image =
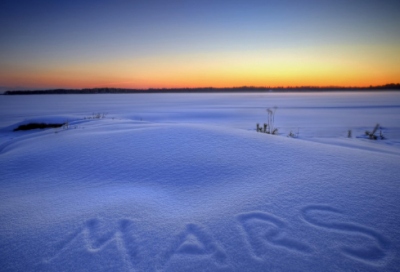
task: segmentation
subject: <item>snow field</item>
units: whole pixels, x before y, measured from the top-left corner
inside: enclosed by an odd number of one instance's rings
[[[0,271],[353,271],[396,271],[400,267],[399,160],[396,132],[397,107],[387,108],[384,102],[369,100],[366,104],[381,103],[382,108],[374,109],[394,132],[387,142],[371,142],[362,138],[320,137],[316,139],[304,135],[298,139],[255,133],[255,121],[245,126],[253,113],[253,108],[248,111],[242,108],[259,102],[244,96],[244,106],[231,116],[222,107],[219,114],[213,115],[223,103],[237,107],[238,99],[204,95],[198,102],[177,97],[178,105],[173,109],[153,97],[148,98],[143,122],[124,107],[125,97],[117,95],[111,99],[109,118],[97,120],[83,120],[65,106],[58,109],[46,106],[35,116],[38,109],[27,109],[22,114],[26,119],[53,120],[68,117],[77,128],[10,133],[8,129],[22,122],[17,110],[6,112],[2,120],[0,155]],[[99,112],[98,104],[102,104],[103,96],[92,96],[93,103],[85,106]],[[218,104],[215,108],[203,114],[201,108],[208,108],[211,103]],[[316,123],[323,123],[322,114],[313,116]],[[289,119],[279,119],[278,107],[276,125]],[[333,132],[335,128],[330,121],[326,124]],[[194,113],[185,119],[185,111]],[[362,120],[360,127],[372,121]],[[393,94],[386,102],[394,103]],[[168,122],[161,119],[174,115]],[[76,100],[79,105],[80,96],[73,96]],[[328,103],[324,97],[320,104]],[[122,107],[118,116],[118,105]]]

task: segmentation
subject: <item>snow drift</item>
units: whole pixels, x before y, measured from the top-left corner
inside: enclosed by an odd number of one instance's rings
[[[400,265],[400,217],[399,156],[396,138],[372,145],[366,139],[324,138],[314,139],[306,135],[301,139],[255,133],[255,122],[249,123],[247,128],[241,127],[252,113],[236,119],[217,106],[211,112],[221,110],[214,123],[207,117],[184,117],[186,108],[177,106],[172,110],[144,107],[155,120],[142,120],[131,117],[132,112],[122,110],[118,116],[117,105],[107,119],[85,120],[76,116],[76,112],[67,109],[48,111],[42,117],[65,116],[72,120],[70,129],[51,129],[12,133],[6,129],[14,126],[4,119],[0,150],[0,271],[349,271],[396,271]],[[229,100],[204,95],[209,101],[232,104]],[[8,112],[10,118],[20,124],[16,113]],[[209,108],[209,104],[202,100],[195,106]],[[323,117],[317,115],[313,117],[318,124]],[[210,109],[196,112],[206,116]],[[255,105],[245,100],[243,106]],[[159,121],[169,115],[170,121]],[[396,113],[399,108],[391,108],[392,113]],[[285,122],[277,118],[276,125]]]

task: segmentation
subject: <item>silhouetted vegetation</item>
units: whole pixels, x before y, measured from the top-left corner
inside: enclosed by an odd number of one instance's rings
[[[15,131],[24,130],[40,129],[51,128],[57,128],[61,127],[65,125],[64,123],[60,124],[54,124],[36,123],[30,123],[26,125],[21,125],[17,128],[13,130]]]
[[[105,117],[109,114],[107,113],[92,113],[92,116],[86,117],[84,117],[85,121],[87,119],[102,119],[107,118]]]
[[[296,136],[291,130],[290,133],[286,136],[290,138],[295,138]]]
[[[273,107],[273,109],[268,108],[266,110],[268,114],[267,123],[264,123],[263,129],[262,126],[261,128],[258,122],[257,124],[257,132],[260,132],[268,134],[272,134],[274,135],[278,133],[278,129],[274,127],[274,121],[275,113],[277,109],[277,107]]]
[[[378,139],[378,136],[376,135],[375,134],[380,126],[379,125],[378,123],[373,130],[372,132],[366,131],[365,132],[365,133],[368,137],[369,139],[376,140]],[[382,140],[385,139],[384,134],[383,136],[382,130],[380,130],[380,134],[379,136]],[[382,129],[381,127],[380,129]]]
[[[277,92],[290,92],[295,91],[302,92],[307,91],[307,92],[330,91],[363,91],[386,90],[400,90],[400,84],[386,84],[386,85],[363,87],[354,87],[332,86],[325,87],[315,86],[302,86],[280,87],[264,86],[262,87],[248,86],[225,88],[215,88],[211,87],[203,88],[165,88],[155,89],[151,88],[147,89],[133,89],[111,88],[74,89],[62,89],[40,90],[30,90],[10,91],[6,91],[4,95],[23,95],[46,94],[92,94],[115,93],[127,93],[125,94],[134,93],[215,93],[248,92],[266,92],[270,91]]]

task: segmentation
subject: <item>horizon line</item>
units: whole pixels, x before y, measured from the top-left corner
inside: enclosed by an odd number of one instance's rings
[[[60,88],[56,89],[16,90],[9,90],[4,92],[3,95],[30,95],[53,94],[86,94],[123,93],[127,94],[154,93],[215,93],[222,92],[226,93],[233,92],[253,92],[257,91],[270,92],[291,92],[289,91],[305,92],[309,91],[313,92],[334,91],[384,91],[400,91],[400,83],[393,83],[389,84],[364,87],[329,86],[289,86],[285,87],[281,86],[277,87],[262,87],[248,86],[234,87],[216,88],[212,87],[192,88],[159,88],[137,89],[115,88],[104,87],[102,88],[67,89]]]
[[[150,90],[197,90],[205,89],[203,90],[212,89],[218,90],[237,89],[308,89],[367,89],[382,88],[393,87],[400,88],[400,83],[389,83],[382,85],[375,85],[353,86],[327,85],[321,86],[316,85],[276,86],[248,86],[248,85],[228,87],[215,87],[211,86],[203,87],[160,87],[138,88],[123,88],[104,86],[100,87],[70,88],[61,87],[51,88],[27,88],[21,86],[19,90],[14,87],[10,87],[10,90],[6,90],[6,92],[33,91],[40,91],[63,90],[94,90],[98,89],[123,90],[139,90],[143,91]],[[5,89],[6,87],[2,87]]]

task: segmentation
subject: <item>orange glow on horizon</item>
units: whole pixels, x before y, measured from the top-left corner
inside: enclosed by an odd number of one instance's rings
[[[397,54],[398,49],[394,47],[354,47],[343,48],[337,47],[317,49],[309,48],[276,49],[245,52],[229,52],[150,56],[132,59],[124,59],[94,63],[71,63],[63,64],[45,63],[38,67],[16,66],[0,71],[0,84],[4,86],[19,86],[33,88],[72,88],[76,89],[100,87],[129,88],[145,89],[150,88],[180,88],[213,87],[217,88],[247,86],[272,87],[285,86],[334,86],[361,87],[381,85],[400,82],[400,54]]]

